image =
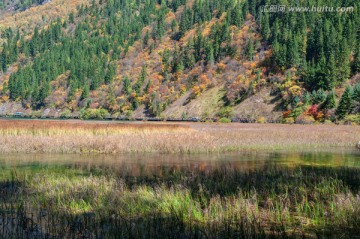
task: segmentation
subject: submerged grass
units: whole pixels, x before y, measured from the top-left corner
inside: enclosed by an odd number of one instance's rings
[[[104,235],[111,238],[148,238],[152,237],[165,238],[222,238],[275,237],[347,237],[360,234],[360,169],[341,168],[285,167],[270,167],[260,170],[241,172],[228,167],[207,171],[194,171],[163,169],[162,176],[151,176],[135,177],[128,175],[117,175],[108,172],[104,175],[88,175],[80,173],[42,172],[30,175],[17,174],[1,186],[0,207],[2,213],[10,208],[23,218],[31,219],[32,229],[37,225],[37,237],[54,237],[67,238],[88,235],[88,238],[98,238]],[[16,230],[0,231],[0,236],[20,235],[31,227],[19,220]],[[0,213],[4,221],[7,217]]]
[[[354,148],[359,139],[360,127],[356,126],[312,125],[279,125],[273,124],[269,125],[259,124],[197,124],[185,123],[181,124],[161,123],[108,123],[73,121],[42,121],[20,120],[12,121],[0,120],[0,153],[115,153],[138,152],[181,153],[223,152],[228,151],[293,149],[298,150],[309,149],[326,150],[341,147]]]

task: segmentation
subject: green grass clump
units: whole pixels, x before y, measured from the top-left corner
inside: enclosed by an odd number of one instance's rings
[[[231,123],[231,119],[227,118],[220,118],[219,121],[221,123]]]

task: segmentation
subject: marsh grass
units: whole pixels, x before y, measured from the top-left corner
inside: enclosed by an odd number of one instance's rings
[[[347,237],[359,234],[360,212],[360,169],[299,167],[294,168],[280,167],[270,167],[260,170],[241,172],[229,167],[214,170],[202,171],[173,170],[172,168],[163,168],[161,176],[152,175],[139,177],[128,175],[119,175],[110,173],[93,175],[87,173],[62,171],[41,172],[30,175],[17,173],[1,185],[0,208],[0,218],[8,218],[4,212],[14,213],[16,220],[11,230],[0,230],[0,237],[6,235],[10,236],[26,234],[35,233],[33,238],[50,237],[68,238],[75,237],[99,238],[103,236],[110,238],[148,238],[152,237],[165,238],[197,238],[304,237]]]
[[[289,125],[239,124],[197,124],[185,123],[181,124],[161,123],[117,123],[70,121],[42,121],[20,120],[12,121],[0,120],[0,153],[7,153],[119,153],[139,152],[144,153],[180,153],[184,154],[195,153],[262,150],[302,150],[306,149],[313,150],[327,150],[337,148],[355,149],[355,145],[359,141],[360,127],[356,126],[302,125]]]
[[[21,136],[30,135],[35,137],[38,136],[102,136],[121,135],[142,133],[146,134],[155,132],[162,133],[164,132],[169,133],[174,133],[191,130],[191,128],[185,125],[169,124],[124,123],[89,122],[73,121],[45,121],[13,120],[0,120],[0,136]]]

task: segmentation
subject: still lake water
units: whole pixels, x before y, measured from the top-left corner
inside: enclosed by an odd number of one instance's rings
[[[109,170],[119,175],[129,175],[133,176],[160,175],[163,169],[184,170],[204,170],[204,171],[217,169],[223,167],[230,167],[236,170],[243,171],[260,170],[267,167],[289,167],[302,166],[327,167],[341,167],[360,168],[360,150],[339,150],[331,152],[263,152],[232,153],[210,154],[197,154],[187,155],[165,154],[131,154],[109,155],[80,155],[28,154],[0,155],[0,172],[6,169],[14,169],[18,172],[25,168],[28,172],[46,170],[59,167],[85,171],[98,170]]]

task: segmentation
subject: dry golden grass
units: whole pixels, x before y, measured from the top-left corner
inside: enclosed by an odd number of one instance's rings
[[[140,133],[144,134],[156,132],[159,133],[163,132],[172,133],[192,129],[188,126],[183,126],[175,124],[156,124],[134,123],[123,123],[93,122],[71,121],[55,121],[21,120],[2,120],[0,123],[0,136],[22,136],[26,135],[37,136],[100,136],[98,135],[107,136],[125,134],[135,134]]]
[[[360,127],[354,126],[316,125],[234,124],[170,123],[126,123],[104,122],[58,121],[43,121],[21,120],[12,121],[0,120],[0,153],[114,153],[137,152],[182,153],[215,152],[253,150],[301,150],[308,149],[325,150],[336,149],[342,147],[353,148],[360,139]]]
[[[200,131],[209,133],[209,135],[217,137],[217,147],[230,150],[232,149],[236,150],[242,147],[250,149],[255,149],[259,148],[268,149],[326,149],[341,147],[355,148],[356,143],[360,140],[360,126],[328,125],[296,125],[274,124],[222,124],[215,127],[211,125],[200,125],[196,128]]]

